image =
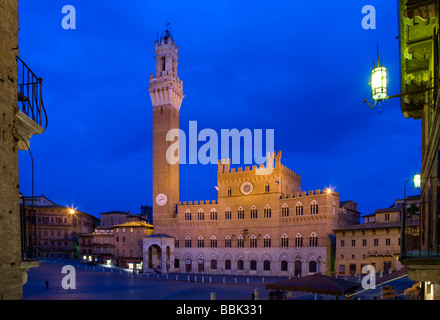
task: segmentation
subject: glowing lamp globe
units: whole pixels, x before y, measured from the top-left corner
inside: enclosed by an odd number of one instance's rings
[[[385,67],[383,66],[379,66],[375,68],[374,68],[371,73],[371,80],[372,96],[374,100],[382,100],[386,98],[387,96],[387,71]]]
[[[420,174],[416,174],[413,179],[414,181],[414,187],[416,188],[420,188],[421,186],[421,178]]]

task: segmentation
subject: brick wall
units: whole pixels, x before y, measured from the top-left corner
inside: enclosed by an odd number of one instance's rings
[[[22,295],[23,273],[21,268],[20,241],[19,200],[18,177],[18,153],[17,142],[14,136],[14,112],[17,107],[17,66],[14,55],[18,55],[18,0],[1,0],[0,5],[0,127],[0,228],[0,299],[20,299]]]

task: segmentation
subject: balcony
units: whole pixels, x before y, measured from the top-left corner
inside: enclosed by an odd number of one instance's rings
[[[399,259],[403,265],[407,268],[410,278],[419,281],[440,281],[440,244],[438,236],[439,230],[439,218],[423,216],[424,215],[430,215],[429,210],[422,210],[422,218],[418,213],[414,214],[410,212],[405,212],[402,219],[401,240],[401,251]]]
[[[16,113],[17,120],[17,132],[19,139],[18,146],[19,150],[28,150],[30,146],[29,140],[34,135],[43,133],[47,127],[48,121],[42,97],[42,78],[37,77],[24,62],[17,55],[16,59],[18,68],[18,81],[17,85],[18,95],[18,109]]]

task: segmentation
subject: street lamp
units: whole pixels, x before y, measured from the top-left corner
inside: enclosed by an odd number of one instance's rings
[[[372,92],[372,96],[375,101],[379,101],[386,98],[387,96],[387,71],[385,67],[380,65],[376,66],[371,72],[371,83],[370,81]]]
[[[377,67],[373,59],[373,68],[371,72],[370,80],[370,84],[372,92],[372,97],[374,101],[373,106],[369,103],[368,99],[364,99],[364,103],[366,103],[370,109],[374,109],[378,103],[380,115],[380,102],[392,98],[411,95],[422,93],[429,90],[433,89],[433,87],[428,88],[416,91],[409,93],[402,93],[394,95],[388,96],[387,93],[387,80],[388,76],[387,74],[387,70],[383,64],[379,60],[379,51],[377,48]]]
[[[421,177],[419,173],[416,173],[413,178],[408,179],[405,183],[404,190],[404,200],[403,204],[400,209],[401,221],[401,251],[400,255],[401,257],[405,257],[406,247],[405,249],[406,243],[406,235],[405,231],[406,223],[406,192],[408,182],[413,181],[414,185],[414,188],[420,188],[421,184]],[[412,226],[412,220],[411,222],[411,228]],[[412,228],[411,231],[412,233]]]
[[[414,176],[413,181],[414,179],[414,187],[416,188],[420,188],[421,186],[421,177],[419,173],[418,173]]]

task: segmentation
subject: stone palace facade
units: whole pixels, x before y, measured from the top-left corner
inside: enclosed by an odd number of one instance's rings
[[[328,274],[334,270],[335,240],[333,229],[359,223],[360,215],[357,211],[356,204],[351,201],[341,203],[338,193],[329,188],[305,192],[301,190],[301,177],[281,163],[281,150],[268,156],[273,158],[273,170],[263,171],[269,168],[255,166],[240,168],[232,168],[229,159],[219,160],[217,175],[218,200],[179,202],[179,163],[171,164],[167,159],[167,151],[174,141],[167,141],[167,133],[172,129],[179,128],[179,113],[183,97],[182,82],[177,75],[178,47],[167,29],[155,43],[156,75],[151,74],[149,88],[153,109],[153,201],[154,234],[144,238],[143,247],[144,273],[156,270],[163,272],[187,272],[213,274],[254,275],[304,275],[319,272]]]

